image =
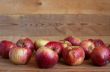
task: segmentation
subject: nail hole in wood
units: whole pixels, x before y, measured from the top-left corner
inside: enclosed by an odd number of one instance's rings
[[[101,25],[103,24],[99,24],[97,25]]]
[[[33,24],[30,24],[31,27]]]
[[[75,23],[68,23],[69,26],[75,25]]]
[[[42,2],[37,2],[37,5],[42,5]]]
[[[79,23],[82,25],[88,25],[88,23]]]
[[[46,24],[41,24],[41,26],[44,26]]]
[[[35,24],[36,27],[38,27],[38,24]]]

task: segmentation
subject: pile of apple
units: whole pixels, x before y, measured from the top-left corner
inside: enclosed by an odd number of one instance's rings
[[[11,41],[6,40],[2,40],[0,43],[0,56],[5,59],[9,59],[13,64],[20,64],[18,65],[27,64],[29,62],[32,56],[32,54],[35,58],[36,63],[39,68],[50,68],[54,66],[54,65],[58,63],[58,61],[62,60],[66,63],[65,64],[73,66],[74,65],[79,65],[83,63],[85,59],[86,60],[91,60],[92,64],[96,65],[97,66],[102,66],[108,64],[110,60],[110,45],[108,46],[100,39],[87,39],[82,41],[79,39],[73,36],[68,36],[68,37],[62,40],[56,41],[51,41],[47,40],[39,39],[34,42],[32,40],[28,38],[20,39],[15,43],[14,43]]]

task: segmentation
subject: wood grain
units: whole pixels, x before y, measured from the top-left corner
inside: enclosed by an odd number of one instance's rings
[[[84,61],[83,64],[82,64],[78,66],[69,66],[64,63],[61,61],[57,62],[59,63],[57,64],[52,68],[48,69],[42,69],[38,68],[35,62],[34,56],[33,56],[27,65],[15,65],[11,63],[8,59],[4,59],[0,58],[0,72],[110,72],[110,68],[108,67],[110,67],[110,63],[105,66],[100,67],[94,66],[89,62],[91,61]],[[41,39],[55,40],[59,40],[64,38],[65,37],[67,36],[42,36],[38,37],[28,37],[31,38],[34,42],[35,40],[40,38]],[[83,40],[83,39],[90,38],[99,38],[105,41],[105,42],[110,44],[110,36],[78,36],[79,38]],[[5,39],[10,40],[14,42],[16,42],[19,38],[23,38],[25,37],[17,36],[0,36],[0,40],[4,40]]]
[[[0,41],[4,40],[8,40],[12,41],[16,43],[17,40],[21,38],[26,38],[27,37],[33,40],[33,42],[39,39],[43,39],[53,41],[57,41],[62,40],[68,36],[70,35],[66,35],[64,36],[0,36]],[[91,39],[89,38],[96,39],[102,39],[105,43],[110,44],[110,36],[75,36],[82,40],[87,39]]]
[[[110,1],[108,0],[27,0],[29,1],[25,0],[0,0],[0,12],[1,16],[3,13],[4,15],[9,14],[103,14],[110,15]]]
[[[90,62],[86,61],[82,64],[78,66],[69,66],[61,62],[60,62],[53,67],[54,68],[46,69],[42,69],[38,68],[35,62],[34,56],[33,56],[29,63],[26,65],[16,65],[12,64],[9,60],[7,60],[0,58],[0,72],[13,72],[11,71],[16,72],[45,72],[43,71],[48,72],[77,72],[75,71],[80,72],[106,72],[104,71],[109,72],[110,71],[110,67],[109,69],[110,64],[107,65],[102,67],[93,66]]]
[[[106,15],[89,14],[32,14],[28,15],[1,15],[0,18],[0,36],[60,36],[67,35],[84,36],[103,36],[108,35],[109,37],[110,33],[110,16]]]

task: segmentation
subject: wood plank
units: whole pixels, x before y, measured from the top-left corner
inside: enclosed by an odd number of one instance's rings
[[[62,40],[66,37],[70,35],[67,35],[63,36],[0,36],[0,41],[3,40],[8,40],[12,41],[16,43],[16,42],[18,39],[28,37],[32,39],[33,41],[33,42],[38,39],[43,39],[55,41],[57,41]],[[75,36],[77,37],[81,39],[81,40],[93,38],[91,39],[102,39],[105,43],[110,44],[110,36]]]
[[[35,62],[34,57],[35,56],[33,56],[29,63],[26,65],[16,65],[12,64],[9,60],[7,60],[0,58],[0,62],[3,62],[1,63],[0,64],[0,72],[13,72],[11,71],[16,72],[20,72],[18,71],[23,72],[45,72],[43,71],[48,72],[57,72],[55,71],[60,72],[77,72],[75,71],[80,72],[106,72],[104,71],[109,72],[110,71],[110,67],[109,69],[110,64],[106,65],[107,66],[100,67],[94,66],[87,61],[86,61],[82,64],[78,66],[70,66],[63,64],[65,63],[60,62],[53,67],[54,68],[46,69],[42,69],[38,68]]]
[[[68,35],[85,36],[101,36],[108,35],[109,37],[110,33],[110,16],[106,15],[89,14],[35,14],[37,15],[33,14],[29,14],[31,15],[1,15],[0,18],[0,36],[59,36]]]
[[[33,56],[27,65],[15,65],[11,63],[8,59],[4,59],[0,58],[0,72],[45,72],[43,71],[48,72],[106,72],[104,71],[109,72],[110,70],[110,63],[105,66],[100,67],[94,66],[89,62],[91,61],[84,61],[83,64],[82,64],[78,66],[70,66],[66,65],[63,63],[61,62],[63,61],[57,63],[53,68],[47,69],[42,69],[38,68],[35,62],[34,56]],[[36,39],[43,38],[41,39],[55,40],[59,40],[64,38],[65,37],[67,36],[41,36],[39,37],[29,37],[34,41]],[[77,36],[82,39],[82,40],[88,38],[99,38],[105,41],[105,42],[110,44],[110,36]],[[0,40],[6,39],[9,40],[16,42],[16,40],[20,39],[18,38],[24,38],[21,36],[0,36]]]
[[[105,14],[110,15],[110,1],[108,0],[27,0],[29,1],[25,0],[0,0],[0,14],[5,14],[3,15],[10,14]]]

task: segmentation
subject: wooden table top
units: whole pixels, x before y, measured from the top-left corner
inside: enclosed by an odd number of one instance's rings
[[[104,71],[109,72],[110,72],[110,64],[105,65],[107,66],[98,67],[91,64],[90,61],[84,61],[83,64],[82,64],[78,66],[69,66],[65,64],[62,62],[58,62],[58,64],[57,64],[52,68],[46,69],[42,69],[38,68],[35,62],[35,60],[33,56],[32,58],[29,62],[28,64],[24,65],[15,65],[11,63],[8,59],[4,59],[0,58],[0,72],[98,72],[96,71],[101,72],[106,72]]]

